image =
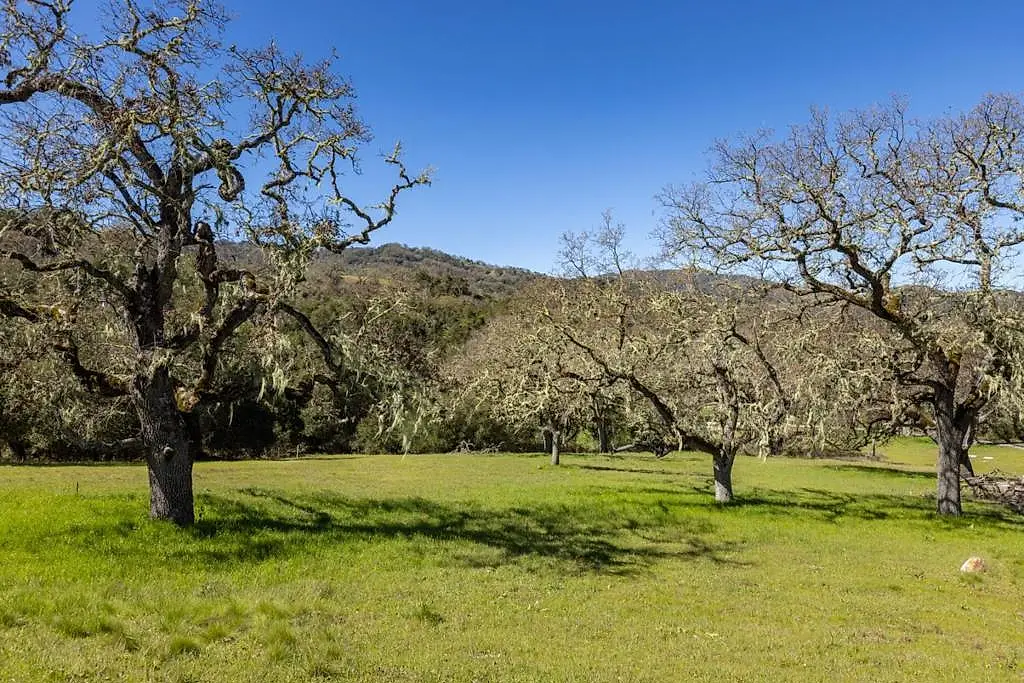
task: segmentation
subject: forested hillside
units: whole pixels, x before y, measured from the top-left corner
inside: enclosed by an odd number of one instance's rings
[[[434,182],[432,168],[409,169],[400,143],[378,158],[370,197],[349,176],[361,172],[373,135],[355,107],[355,92],[331,59],[312,63],[273,44],[249,51],[219,40],[229,15],[199,2],[143,11],[133,2],[117,3],[118,18],[97,43],[71,27],[71,3],[8,3],[0,55],[8,70],[0,95],[3,162],[0,166],[0,438],[2,457],[16,460],[147,459],[152,516],[187,526],[195,522],[192,465],[197,458],[359,451],[548,450],[557,466],[561,449],[699,451],[711,456],[716,500],[733,499],[732,465],[739,455],[851,455],[902,430],[924,431],[938,443],[937,511],[960,515],[960,483],[972,473],[969,449],[982,436],[1016,437],[1024,408],[1024,316],[1016,267],[1024,240],[1024,103],[1017,95],[987,95],[971,110],[927,119],[910,117],[902,100],[834,116],[822,109],[781,137],[768,130],[715,143],[701,180],[662,187],[652,250],[672,267],[655,271],[626,250],[625,229],[608,213],[596,231],[565,235],[552,261],[566,277],[549,277],[392,244],[376,247],[407,198]]]
[[[196,405],[190,425],[205,457],[238,457],[294,454],[317,451],[394,450],[409,446],[402,439],[432,433],[431,448],[454,448],[474,435],[453,432],[446,440],[425,424],[427,411],[438,422],[424,393],[437,391],[436,367],[463,345],[471,334],[504,309],[517,292],[546,277],[526,270],[494,266],[427,249],[388,244],[379,247],[351,248],[339,254],[321,253],[313,257],[299,295],[304,315],[334,333],[329,342],[338,346],[337,378],[328,379],[308,343],[300,350],[279,347],[263,358],[254,357],[258,341],[243,336],[230,360],[219,369],[218,396]],[[135,418],[121,397],[95,395],[60,355],[42,349],[26,355],[8,347],[3,353],[4,380],[0,386],[0,449],[5,460],[50,460],[129,459],[143,456]],[[251,246],[225,242],[218,245],[223,263],[257,272],[272,269],[263,252]],[[299,373],[275,384],[274,374],[282,361]],[[377,405],[388,396],[409,406],[394,405],[386,420]],[[298,347],[304,343],[294,331],[288,338]],[[403,428],[395,420],[411,420],[416,425]],[[5,264],[5,272],[16,276],[18,268]]]
[[[362,277],[379,280],[395,279],[402,282],[415,283],[442,294],[456,293],[462,295],[502,298],[514,293],[523,285],[544,276],[525,269],[493,265],[423,247],[411,247],[396,243],[387,243],[380,246],[351,247],[339,253],[323,252],[316,256],[311,266],[312,275],[321,279]],[[241,264],[254,264],[263,261],[259,249],[249,244],[224,242],[219,246],[222,258]]]
[[[330,334],[306,340],[295,323],[280,322],[281,341],[269,345],[256,330],[244,330],[217,367],[217,383],[195,400],[180,391],[199,458],[278,457],[316,452],[583,449],[607,451],[626,446],[662,453],[680,446],[719,452],[723,430],[712,425],[732,414],[736,425],[727,450],[734,453],[847,454],[895,431],[928,429],[930,422],[913,405],[890,403],[884,370],[871,368],[874,347],[885,342],[876,326],[863,320],[848,331],[831,314],[811,313],[786,292],[749,277],[714,275],[706,271],[626,269],[620,273],[557,278],[520,269],[499,267],[429,249],[387,244],[314,255],[296,295],[302,317]],[[99,391],[80,370],[117,359],[99,343],[69,358],[68,348],[5,347],[0,395],[0,457],[16,461],[126,460],[143,457],[138,424],[124,398]],[[1022,433],[1017,412],[996,401],[979,428],[988,437],[1013,440]],[[225,242],[218,245],[223,263],[258,273],[274,269],[258,247]],[[85,339],[117,337],[109,321],[86,311],[57,312],[86,325]],[[927,288],[904,287],[904,300],[929,300]],[[802,358],[786,356],[789,337],[801,338]],[[814,413],[814,434],[799,425]],[[24,341],[6,321],[11,341]],[[706,374],[696,363],[714,359]],[[855,370],[862,383],[849,384]]]

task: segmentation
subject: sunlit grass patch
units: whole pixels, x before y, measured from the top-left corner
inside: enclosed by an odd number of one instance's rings
[[[877,446],[877,450],[887,464],[925,468],[934,471],[937,455],[937,447],[933,441],[924,437],[900,438]],[[978,474],[997,470],[1011,474],[1024,475],[1024,447],[1007,445],[975,444],[970,449],[972,464]]]
[[[939,519],[934,513],[934,479],[924,443],[899,441],[877,462],[740,458],[736,468],[737,505],[713,504],[707,456],[679,453],[659,461],[647,456],[567,456],[559,468],[534,455],[324,458],[296,461],[198,464],[196,474],[200,522],[188,531],[147,520],[143,468],[3,468],[0,498],[0,680],[394,681],[794,680],[1017,680],[1024,671],[1024,615],[1018,599],[1024,589],[1024,523],[1019,515],[968,499],[964,519]],[[983,556],[990,570],[967,578],[957,569],[969,555]]]

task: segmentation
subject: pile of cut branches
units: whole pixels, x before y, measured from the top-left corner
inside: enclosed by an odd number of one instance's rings
[[[1019,513],[1024,514],[1024,477],[1017,477],[1009,476],[997,470],[993,470],[992,472],[982,475],[964,477],[964,480],[977,498],[1002,503]]]

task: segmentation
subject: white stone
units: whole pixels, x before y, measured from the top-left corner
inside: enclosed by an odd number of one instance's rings
[[[969,557],[962,565],[960,569],[961,572],[970,573],[984,572],[987,568],[983,559],[979,557]]]

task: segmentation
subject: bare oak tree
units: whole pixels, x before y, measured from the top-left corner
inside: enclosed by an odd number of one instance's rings
[[[1021,310],[1009,272],[1015,250],[1024,240],[1019,220],[1024,217],[1024,108],[1015,96],[990,96],[969,113],[928,122],[909,122],[900,102],[835,118],[817,111],[809,122],[777,137],[764,133],[715,145],[708,181],[664,190],[661,198],[666,211],[662,239],[667,251],[725,271],[750,273],[779,283],[795,292],[858,310],[885,333],[889,346],[878,350],[901,389],[899,400],[929,407],[938,447],[938,511],[942,514],[961,514],[959,468],[965,464],[979,414],[997,387],[1017,372]]]
[[[722,277],[697,269],[679,272],[642,270],[622,247],[625,230],[607,215],[598,231],[566,236],[563,256],[568,272],[577,274],[575,281],[566,283],[560,307],[547,310],[545,318],[560,338],[581,355],[579,363],[614,389],[625,392],[627,412],[635,429],[653,436],[652,447],[663,452],[674,448],[704,451],[712,456],[716,501],[729,502],[733,497],[732,470],[737,455],[829,454],[852,452],[893,423],[891,410],[880,410],[878,395],[888,387],[886,369],[860,351],[870,337],[854,326],[842,325],[838,308],[823,301],[807,302],[765,286],[759,279]],[[657,445],[659,432],[666,443]]]
[[[113,1],[100,35],[91,39],[74,24],[73,0],[5,0],[0,36],[0,206],[0,260],[22,269],[17,279],[6,269],[0,279],[0,313],[22,326],[48,325],[47,341],[87,389],[103,395],[128,397],[137,413],[147,451],[152,516],[182,525],[193,523],[192,462],[186,415],[198,402],[211,399],[222,354],[243,325],[256,325],[272,331],[274,321],[284,315],[318,339],[307,318],[289,302],[309,260],[320,249],[337,251],[369,241],[372,234],[392,221],[400,193],[429,181],[427,174],[409,176],[397,150],[385,159],[398,177],[379,205],[361,206],[343,191],[344,172],[357,169],[356,153],[371,137],[353,107],[353,87],[334,73],[333,59],[311,65],[272,46],[254,50],[223,46],[219,40],[227,18],[218,5],[202,0],[169,0],[144,9],[134,0]],[[233,267],[218,257],[218,239],[247,240],[263,248],[268,267],[258,270]],[[111,322],[106,350],[90,347],[76,325],[83,299],[105,311]],[[200,284],[198,301],[183,300],[184,282]],[[23,286],[26,273],[46,284],[44,288]],[[40,300],[42,290],[63,300]]]
[[[757,441],[760,435],[750,419],[752,405],[779,407],[777,388],[770,385],[772,367],[758,336],[736,317],[738,300],[729,283],[720,283],[717,293],[702,291],[697,272],[691,278],[639,270],[630,254],[623,249],[624,228],[607,215],[596,232],[565,235],[562,255],[566,272],[577,276],[564,284],[558,307],[547,308],[543,318],[558,342],[577,352],[581,375],[589,376],[625,394],[626,415],[634,432],[658,456],[675,449],[695,449],[712,455],[716,501],[727,502],[733,499],[732,467],[739,450]]]
[[[449,381],[460,389],[456,394],[459,402],[468,403],[488,417],[515,429],[527,425],[535,425],[542,435],[553,465],[560,465],[560,452],[564,436],[572,428],[592,418],[595,401],[602,397],[607,385],[599,375],[588,374],[576,350],[544,323],[544,312],[558,297],[551,284],[547,282],[523,296],[508,312],[491,321],[471,339],[448,365],[446,371]]]

